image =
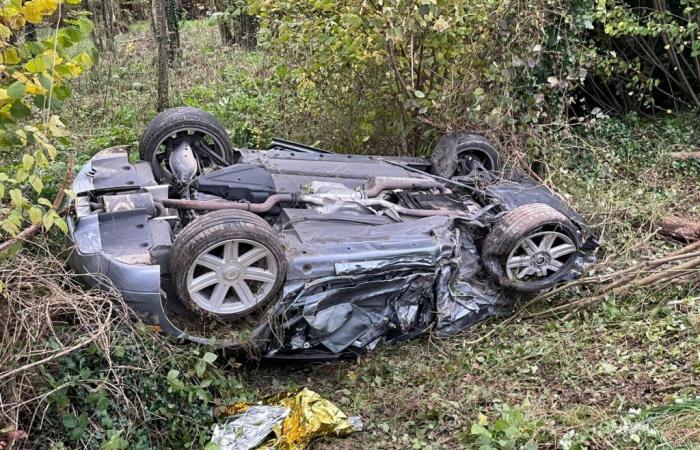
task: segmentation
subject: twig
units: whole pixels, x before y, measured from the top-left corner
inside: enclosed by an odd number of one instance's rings
[[[617,282],[605,287],[601,292],[591,297],[588,297],[556,307],[550,309],[539,313],[531,314],[530,317],[547,317],[562,312],[573,310],[567,317],[572,313],[582,308],[590,306],[606,298],[608,295],[625,293],[631,289],[639,287],[647,287],[659,282],[665,281],[669,278],[673,278],[677,277],[677,272],[692,269],[700,268],[700,257],[696,257],[682,264],[680,264],[669,269],[658,272],[636,281],[623,285],[624,283]]]
[[[0,374],[0,380],[24,371],[36,366],[44,364],[52,360],[72,352],[92,342],[99,337],[110,323],[106,321],[99,329],[88,338],[70,347],[64,348],[64,349],[45,358],[25,365],[7,372]],[[107,319],[107,320],[111,320],[111,308]]]
[[[606,288],[612,288],[624,284],[634,279],[644,269],[652,269],[668,263],[698,256],[700,256],[700,251],[696,251],[700,248],[700,240],[691,244],[676,250],[664,257],[653,260],[645,261],[636,264],[627,268],[611,273],[580,279],[562,285],[540,295],[533,300],[538,301],[544,300],[572,287],[591,284],[601,284],[613,279],[618,279]]]

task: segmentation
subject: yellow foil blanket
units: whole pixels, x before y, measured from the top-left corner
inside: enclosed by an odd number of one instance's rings
[[[341,410],[328,400],[323,398],[314,391],[305,388],[296,392],[283,393],[268,397],[253,405],[239,403],[226,408],[226,414],[237,416],[228,424],[223,427],[216,427],[212,442],[218,444],[221,450],[247,450],[252,448],[282,450],[304,450],[313,439],[320,437],[343,437],[355,431],[360,431],[362,427],[359,417],[348,418]],[[267,438],[271,433],[275,436],[260,443],[263,438]],[[258,429],[251,430],[254,426]],[[257,439],[253,440],[254,435]]]

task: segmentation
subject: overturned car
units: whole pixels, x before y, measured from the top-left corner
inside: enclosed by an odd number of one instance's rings
[[[518,292],[535,293],[576,277],[593,262],[597,242],[582,217],[541,184],[518,174],[503,175],[497,149],[482,136],[457,132],[442,137],[429,159],[338,154],[278,139],[266,150],[233,149],[221,124],[211,115],[194,108],[182,107],[163,111],[149,124],[139,140],[139,161],[131,163],[127,147],[114,147],[99,152],[81,169],[73,185],[77,195],[69,227],[75,245],[70,264],[93,286],[119,290],[130,307],[167,333],[199,342],[246,349],[266,358],[300,359],[329,358],[360,354],[378,343],[404,340],[431,331],[439,336],[449,336],[482,319],[509,312]]]

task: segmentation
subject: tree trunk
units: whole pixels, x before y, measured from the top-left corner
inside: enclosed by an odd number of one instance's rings
[[[233,28],[234,30],[234,39],[236,44],[250,51],[255,49],[257,45],[257,39],[258,21],[257,17],[246,14],[240,14],[235,20]]]
[[[167,21],[168,45],[168,54],[171,67],[177,66],[180,54],[179,20],[179,4],[178,0],[166,0],[165,4]]]
[[[101,54],[104,50],[104,46],[102,33],[100,32],[101,24],[99,8],[97,4],[97,0],[87,0],[87,9],[90,11],[94,25],[92,33],[92,39],[95,46]]]
[[[218,21],[218,27],[221,38],[222,44],[226,46],[232,46],[235,42],[233,33],[229,27],[229,24],[225,21]]]
[[[220,20],[218,24],[220,34],[223,45],[230,46],[238,46],[248,50],[254,50],[257,46],[257,34],[259,26],[259,21],[257,17],[246,14],[241,14],[233,19]]]
[[[157,80],[157,110],[162,111],[168,107],[168,64],[169,60],[168,55],[168,42],[167,21],[165,9],[165,0],[151,0],[151,17],[157,49],[157,69],[158,73]]]
[[[112,0],[87,0],[87,9],[91,12],[94,25],[92,36],[93,42],[97,49],[101,52],[107,51],[113,53],[115,49],[114,40],[115,34],[115,27],[114,8]]]
[[[114,53],[115,49],[114,42],[114,18],[112,0],[101,0],[102,20],[103,21],[106,45],[107,49],[110,53]]]

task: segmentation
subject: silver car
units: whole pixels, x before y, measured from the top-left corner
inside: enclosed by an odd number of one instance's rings
[[[391,157],[339,154],[277,139],[265,150],[236,149],[231,146],[224,127],[211,115],[193,107],[167,109],[152,120],[140,138],[138,162],[131,162],[128,147],[113,147],[97,153],[81,170],[73,183],[77,197],[69,226],[75,247],[70,262],[91,286],[118,290],[131,308],[165,332],[195,341],[242,349],[268,359],[326,359],[360,354],[382,342],[400,341],[428,332],[447,337],[485,318],[509,313],[517,296],[530,295],[579,276],[593,261],[598,243],[583,218],[546,187],[519,173],[504,173],[496,147],[481,136],[461,131],[442,136],[430,158]]]

